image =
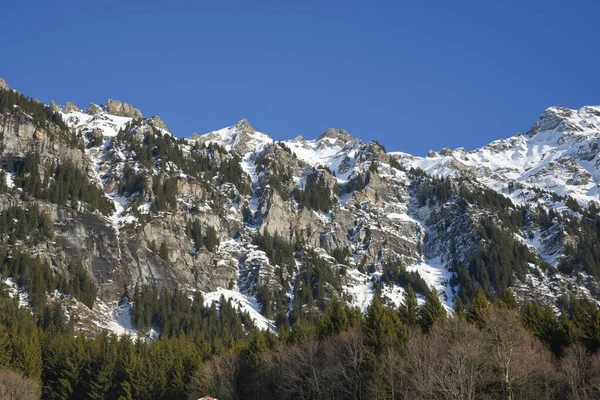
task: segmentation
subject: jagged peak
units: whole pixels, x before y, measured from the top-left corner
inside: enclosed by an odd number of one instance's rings
[[[540,116],[536,122],[527,133],[528,136],[533,136],[539,132],[550,131],[563,131],[584,132],[582,126],[586,126],[585,121],[592,114],[597,116],[600,115],[600,109],[597,107],[587,106],[577,110],[557,106],[553,106],[547,108]]]
[[[166,124],[161,118],[161,117],[157,115],[150,118],[150,119],[155,126],[166,131],[170,132]],[[193,133],[192,136],[197,135],[197,133]]]
[[[252,126],[247,119],[245,119],[241,118],[235,125],[235,130],[243,133],[252,134],[256,132]]]
[[[67,101],[65,104],[64,111],[66,113],[75,112],[79,112],[80,110],[80,109],[75,103]]]
[[[324,132],[318,136],[317,141],[322,141],[320,140],[329,139],[340,140],[344,142],[352,141],[354,138],[344,129],[329,128]]]
[[[140,110],[136,108],[125,102],[117,101],[119,100],[108,99],[106,105],[106,112],[113,115],[141,119],[143,116]]]
[[[4,78],[0,77],[0,89],[5,90],[6,90],[10,89],[10,86],[9,86]]]

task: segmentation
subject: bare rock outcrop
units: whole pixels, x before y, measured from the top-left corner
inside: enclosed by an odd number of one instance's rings
[[[142,113],[137,109],[133,107],[129,104],[125,102],[121,102],[116,100],[109,99],[107,100],[106,109],[107,113],[114,115],[133,118],[138,119],[142,119]]]
[[[80,112],[80,110],[78,106],[75,103],[71,102],[66,102],[65,104],[64,111],[65,113],[76,112]]]

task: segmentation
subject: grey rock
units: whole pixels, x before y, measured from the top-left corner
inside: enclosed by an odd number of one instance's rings
[[[92,115],[101,113],[103,110],[100,106],[93,103],[90,103],[89,105],[88,112],[89,114],[93,114]]]
[[[106,106],[106,112],[110,114],[119,116],[135,118],[136,119],[142,119],[142,113],[137,109],[133,107],[129,104],[125,102],[125,103],[116,100],[108,99]]]
[[[79,112],[80,110],[78,106],[75,103],[71,102],[67,102],[65,103],[64,112],[66,113],[75,112]]]

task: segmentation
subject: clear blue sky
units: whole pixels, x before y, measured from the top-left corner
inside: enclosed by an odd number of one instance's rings
[[[82,106],[112,98],[126,101],[141,109],[145,116],[160,114],[177,136],[187,136],[195,131],[202,133],[233,124],[240,118],[248,118],[255,128],[281,140],[300,134],[311,139],[329,127],[345,128],[356,137],[379,140],[389,149],[421,154],[444,146],[474,148],[528,129],[544,109],[554,104],[574,108],[590,104],[600,104],[599,1],[359,1],[200,1],[187,3],[175,1],[12,1],[3,3],[0,10],[0,73],[15,89],[44,101],[73,101]]]

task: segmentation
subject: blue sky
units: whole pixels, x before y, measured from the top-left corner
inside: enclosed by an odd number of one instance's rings
[[[388,1],[261,1],[163,2],[151,1],[126,1],[21,1],[2,3],[0,31],[0,74],[17,90],[47,102],[104,103],[107,97],[126,101],[141,109],[145,116],[160,114],[177,136],[201,133],[233,124],[240,118],[248,118],[256,129],[282,140],[301,134],[311,139],[329,127],[345,128],[356,137],[379,140],[387,149],[424,155],[428,149],[462,146],[471,149],[529,128],[544,109],[555,104],[573,108],[600,103],[600,56],[598,52],[600,3],[596,1]]]

